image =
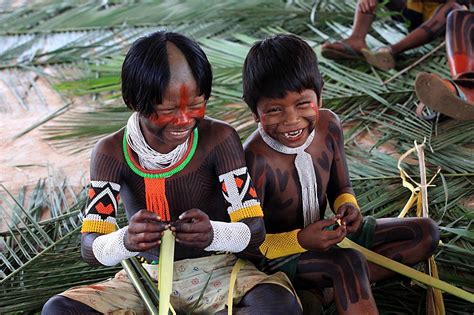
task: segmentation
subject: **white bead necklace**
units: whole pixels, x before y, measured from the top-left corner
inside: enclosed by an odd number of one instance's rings
[[[134,112],[127,121],[127,142],[131,149],[138,155],[139,163],[144,169],[150,170],[163,169],[175,165],[184,155],[188,147],[189,138],[170,152],[163,154],[156,151],[148,145],[141,131],[139,121],[139,116],[138,112]]]
[[[317,186],[317,180],[311,155],[304,150],[313,142],[315,134],[315,129],[311,132],[304,144],[296,148],[291,148],[286,146],[274,139],[266,133],[260,123],[258,125],[258,130],[264,142],[270,147],[276,151],[285,154],[292,155],[292,154],[296,155],[294,163],[300,183],[302,192],[302,201],[304,221],[304,227],[318,220],[320,216],[319,202],[317,194],[318,191]]]

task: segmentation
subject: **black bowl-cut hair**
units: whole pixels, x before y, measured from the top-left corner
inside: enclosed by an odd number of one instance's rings
[[[257,103],[262,98],[284,98],[288,92],[300,92],[306,89],[310,89],[314,90],[319,100],[323,83],[321,75],[318,68],[318,61],[315,53],[309,45],[303,40],[295,35],[286,34],[282,34],[267,38],[254,44],[250,50],[245,60],[243,68],[243,98],[254,114],[257,114]]]
[[[162,31],[158,31],[135,41],[127,54],[123,63],[121,76],[122,96],[125,103],[132,110],[137,111],[145,115],[149,115],[153,113],[155,105],[160,104],[164,93],[169,84],[170,76],[170,69],[166,46],[167,41],[173,43],[184,55],[195,79],[200,95],[204,95],[205,99],[209,99],[211,93],[212,79],[212,73],[211,66],[205,54],[198,44],[189,38],[177,33]]]

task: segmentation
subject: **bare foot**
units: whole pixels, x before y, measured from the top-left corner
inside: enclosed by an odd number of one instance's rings
[[[358,53],[361,53],[361,50],[365,48],[366,49],[368,48],[366,44],[363,40],[358,39],[354,39],[350,37],[341,41],[337,41],[332,43],[324,43],[322,46],[323,49],[328,49],[326,48],[337,50],[339,50],[343,52],[347,50],[345,46],[350,46],[352,49]]]

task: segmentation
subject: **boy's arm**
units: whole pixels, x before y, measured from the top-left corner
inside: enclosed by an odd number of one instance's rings
[[[283,233],[270,234],[266,233],[264,242],[259,247],[259,252],[269,259],[272,259],[285,256],[292,254],[308,251],[300,245],[298,239],[298,234],[301,229],[295,229],[295,230]],[[262,203],[265,201],[265,193],[266,181],[265,170],[266,164],[263,157],[258,155],[258,153],[254,152],[249,148],[246,148],[245,152],[247,165],[249,169],[250,176],[255,180],[255,189],[258,196]]]
[[[120,194],[119,175],[120,163],[111,156],[103,153],[107,150],[109,141],[102,139],[95,147],[92,153],[90,170],[91,176],[91,181],[87,192],[88,198],[81,230],[81,250],[82,258],[91,265],[113,265],[113,262],[107,259],[103,249],[106,243],[116,243],[116,246],[126,248],[123,245],[124,230],[117,231],[116,226],[116,218]]]
[[[88,191],[88,199],[81,231],[81,253],[83,260],[92,265],[103,265],[112,266],[117,264],[122,260],[136,255],[140,252],[159,246],[160,234],[164,229],[164,223],[160,221],[154,213],[145,210],[139,211],[130,218],[129,225],[117,230],[116,225],[116,218],[120,196],[120,190],[121,174],[124,164],[114,158],[113,145],[113,138],[109,137],[100,141],[93,150],[91,161],[91,181]]]
[[[344,149],[344,140],[342,127],[339,118],[331,112],[330,113],[328,124],[328,132],[333,141],[333,160],[331,166],[330,174],[327,192],[328,202],[335,213],[342,216],[342,224],[347,225],[347,233],[353,233],[358,229],[362,220],[362,216],[360,213],[359,208],[350,180]]]
[[[230,251],[241,257],[249,258],[254,257],[265,236],[265,229],[263,219],[263,213],[251,178],[245,165],[245,157],[240,139],[236,131],[228,125],[219,129],[219,135],[223,141],[213,149],[213,159],[221,188],[222,193],[226,203],[226,209],[231,222],[210,221],[212,228],[212,239],[209,246],[203,249],[209,251]]]
[[[336,221],[336,217],[331,219],[321,220],[309,225],[303,229],[296,229],[285,232],[271,234],[267,233],[264,241],[259,248],[261,254],[269,259],[273,259],[294,254],[301,253],[314,249],[319,250],[323,250],[327,249],[340,241],[345,235],[344,229],[339,229],[335,231],[329,230],[325,230],[326,227],[333,225]],[[261,201],[265,204],[265,188],[267,184],[267,177],[264,175],[269,171],[265,168],[269,167],[265,162],[265,158],[257,153],[252,151],[249,147],[246,147],[246,159],[250,174],[256,180],[256,191]]]

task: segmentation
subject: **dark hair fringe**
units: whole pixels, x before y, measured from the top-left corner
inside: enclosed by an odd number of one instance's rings
[[[163,95],[169,84],[170,76],[170,70],[166,46],[167,41],[172,42],[184,55],[191,70],[201,95],[204,95],[206,100],[210,97],[212,85],[212,73],[211,66],[204,52],[196,42],[183,35],[176,33],[164,31],[158,31],[135,41],[126,56],[122,66],[121,80],[122,88],[122,96],[125,103],[130,109],[134,110],[146,115],[153,113],[154,106],[161,103]]]
[[[310,89],[314,90],[319,99],[323,82],[318,66],[318,61],[316,55],[310,46],[303,40],[295,35],[285,34],[280,34],[255,43],[249,52],[245,60],[243,70],[243,98],[253,113],[257,113],[256,107],[258,102],[262,97],[271,98],[283,98],[288,92],[292,91],[300,92],[305,89]]]

